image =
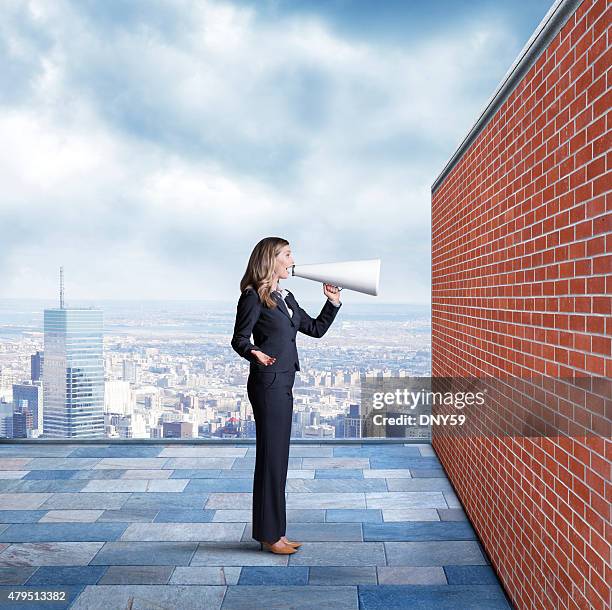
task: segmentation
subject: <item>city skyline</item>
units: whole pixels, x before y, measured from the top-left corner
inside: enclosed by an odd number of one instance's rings
[[[99,421],[96,436],[107,438],[253,438],[256,432],[246,389],[248,365],[232,351],[229,342],[233,317],[231,309],[218,306],[206,312],[191,308],[118,309],[109,313],[99,309],[64,306],[44,310],[42,332],[32,324],[9,323],[0,328],[0,437],[65,438],[91,437],[92,430],[77,427],[78,421]],[[381,315],[380,306],[370,312],[341,315],[336,325],[320,341],[300,335],[303,368],[298,374],[295,391],[294,438],[356,438],[362,429],[358,414],[361,376],[427,375],[430,369],[430,324],[428,315],[401,310]],[[42,413],[37,409],[42,398]]]

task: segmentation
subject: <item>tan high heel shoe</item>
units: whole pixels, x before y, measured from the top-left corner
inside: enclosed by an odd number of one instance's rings
[[[266,550],[276,554],[292,554],[296,552],[296,549],[291,546],[287,545],[279,539],[278,541],[272,544],[265,542],[260,542],[260,550]],[[280,541],[281,545],[278,544]]]
[[[284,543],[296,549],[301,547],[302,545],[302,543],[296,541],[292,541],[288,539],[283,540]]]

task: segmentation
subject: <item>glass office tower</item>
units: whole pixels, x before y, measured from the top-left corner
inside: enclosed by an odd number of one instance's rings
[[[105,436],[104,419],[104,371],[103,348],[103,311],[91,308],[60,308],[44,310],[43,422],[43,438],[96,438]]]

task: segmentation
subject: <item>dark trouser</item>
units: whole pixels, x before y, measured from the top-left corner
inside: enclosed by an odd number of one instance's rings
[[[276,372],[250,372],[247,384],[247,391],[254,415],[256,426],[256,459],[253,484],[252,536],[255,540],[273,543],[286,533],[285,492],[289,453],[293,406],[293,397],[292,390],[296,371]]]

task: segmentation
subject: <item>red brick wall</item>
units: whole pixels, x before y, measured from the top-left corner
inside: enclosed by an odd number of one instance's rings
[[[449,377],[490,375],[612,377],[610,162],[610,10],[605,1],[584,0],[432,195],[432,376]],[[510,597],[518,609],[610,608],[611,556],[612,444],[608,436],[571,434],[568,438],[550,437],[452,438],[433,431],[433,444]],[[558,395],[558,404],[578,430],[602,430],[604,410],[610,408],[603,398],[589,398],[582,408],[572,406],[572,397]]]

